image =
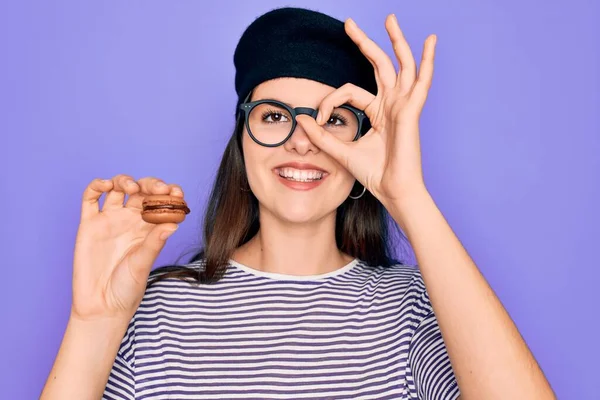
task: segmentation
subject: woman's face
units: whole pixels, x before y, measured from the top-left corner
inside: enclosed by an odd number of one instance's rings
[[[246,168],[250,187],[260,204],[261,213],[268,212],[277,218],[292,223],[304,223],[318,220],[333,213],[342,202],[348,197],[355,181],[354,177],[338,163],[312,143],[303,128],[298,123],[292,135],[283,145],[276,147],[265,147],[258,144],[249,137],[245,126],[242,141]],[[254,89],[251,101],[266,99],[275,99],[294,107],[309,107],[317,109],[322,99],[336,89],[312,80],[293,78],[281,78],[264,82]],[[279,116],[267,117],[269,121],[276,120]]]

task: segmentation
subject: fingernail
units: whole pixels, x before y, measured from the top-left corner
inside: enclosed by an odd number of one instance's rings
[[[160,236],[161,240],[165,240],[171,236],[177,229],[176,227],[174,230],[170,230],[162,232]]]
[[[156,185],[157,187],[161,187],[161,188],[166,186],[166,184],[162,182],[157,182]]]
[[[321,114],[322,113],[318,112],[316,118],[317,125],[318,123],[320,126],[321,122]]]
[[[136,183],[132,180],[128,180],[126,183],[126,185],[131,186],[132,186]]]

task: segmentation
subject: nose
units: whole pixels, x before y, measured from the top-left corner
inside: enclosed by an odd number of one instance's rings
[[[301,155],[305,155],[311,152],[316,155],[320,150],[317,146],[312,143],[309,138],[305,131],[300,125],[301,124],[297,124],[291,136],[284,144],[284,148],[288,151],[297,153]]]

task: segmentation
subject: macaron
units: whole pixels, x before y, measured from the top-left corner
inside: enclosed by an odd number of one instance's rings
[[[186,202],[183,198],[169,195],[147,195],[142,204],[142,219],[147,222],[155,224],[168,223],[180,223],[184,221],[186,217],[190,212]]]

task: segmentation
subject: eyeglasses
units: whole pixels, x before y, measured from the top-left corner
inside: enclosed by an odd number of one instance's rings
[[[297,125],[296,116],[301,115],[308,115],[315,119],[319,110],[306,107],[299,107],[293,108],[282,102],[271,99],[264,99],[252,102],[247,102],[240,104],[239,109],[243,114],[245,126],[251,138],[260,145],[267,147],[276,147],[285,143],[292,135]],[[333,110],[328,121],[324,124],[323,128],[345,142],[352,142],[359,138],[366,116],[364,112],[354,107],[344,104]]]

